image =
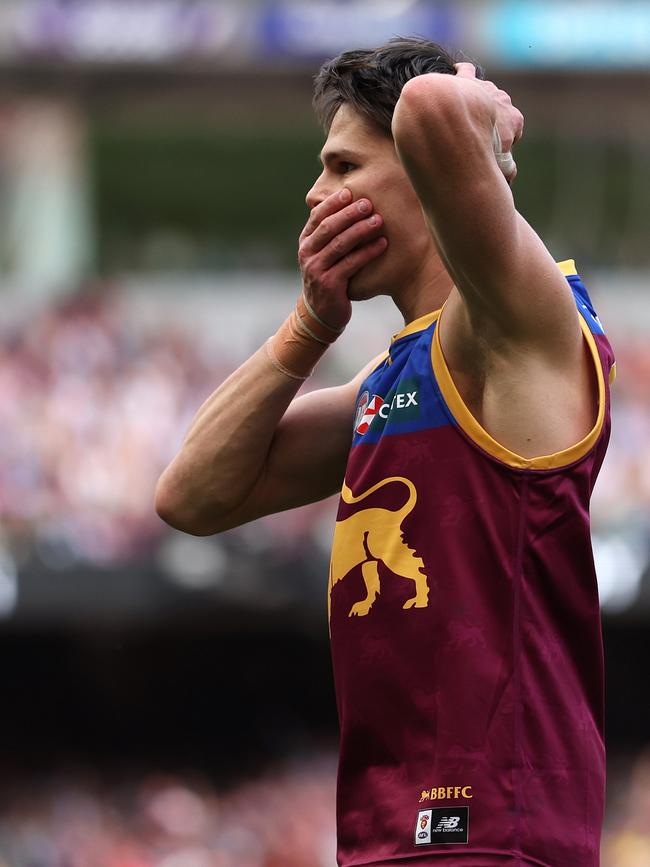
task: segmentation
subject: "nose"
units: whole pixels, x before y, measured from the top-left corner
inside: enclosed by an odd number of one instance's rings
[[[306,195],[305,200],[308,208],[312,209],[326,199],[330,195],[337,191],[332,182],[327,182],[325,170],[323,171]]]
[[[326,197],[324,193],[320,177],[308,192],[306,195],[305,199],[307,207],[311,210],[322,201]]]

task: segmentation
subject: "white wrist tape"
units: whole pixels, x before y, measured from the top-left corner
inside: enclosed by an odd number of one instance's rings
[[[493,127],[493,146],[496,160],[502,173],[506,176],[510,175],[515,168],[516,165],[511,152],[503,152],[501,139],[496,124]]]

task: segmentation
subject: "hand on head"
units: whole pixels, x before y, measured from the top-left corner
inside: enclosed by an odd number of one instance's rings
[[[498,164],[508,183],[512,183],[517,173],[516,163],[512,157],[512,148],[521,138],[523,134],[524,120],[523,114],[514,106],[508,93],[500,89],[491,81],[476,79],[476,67],[470,62],[455,63],[456,75],[462,78],[471,79],[488,94],[492,97],[496,111],[496,116],[493,139]]]

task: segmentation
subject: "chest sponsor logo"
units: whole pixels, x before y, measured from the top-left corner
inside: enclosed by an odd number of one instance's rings
[[[366,597],[352,605],[348,617],[367,615],[380,591],[379,568],[380,562],[401,581],[405,578],[412,581],[414,593],[403,605],[404,609],[428,607],[429,588],[423,561],[407,543],[402,532],[402,523],[417,504],[417,489],[411,480],[401,477],[390,477],[380,481],[356,496],[344,482],[341,494],[342,501],[349,505],[361,502],[387,485],[399,484],[406,488],[408,496],[403,506],[396,510],[379,507],[361,509],[344,519],[336,522],[330,565],[328,596],[328,616],[331,617],[331,600],[334,586],[360,565],[366,591]]]
[[[469,807],[463,807],[451,808],[447,807],[419,811],[416,823],[414,841],[415,845],[464,844],[469,842]]]
[[[373,395],[372,401],[368,391],[364,391],[358,401],[355,419],[355,432],[362,435],[366,433],[376,413],[382,405],[383,401],[379,395]]]
[[[376,393],[370,397],[370,391],[364,391],[357,402],[354,427],[356,433],[362,435],[366,433],[372,424],[373,431],[383,427],[390,417],[391,421],[405,421],[418,418],[420,414],[420,409],[418,383],[415,378],[409,378],[400,381],[394,388],[390,390],[385,399]]]

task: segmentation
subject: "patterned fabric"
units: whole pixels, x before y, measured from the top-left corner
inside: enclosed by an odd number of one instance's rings
[[[367,377],[359,392],[353,438],[334,534],[328,601],[332,652],[341,734],[337,803],[339,867],[366,865],[536,865],[540,867],[597,867],[604,798],[603,659],[598,597],[589,530],[589,499],[609,438],[609,380],[614,362],[612,351],[572,260],[559,264],[572,289],[595,366],[600,406],[594,430],[571,450],[527,460],[498,445],[469,414],[451,381],[436,336],[439,311],[414,322],[393,340],[388,357]]]

